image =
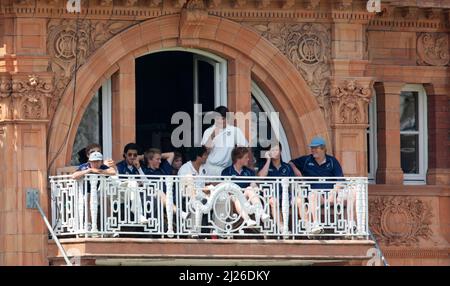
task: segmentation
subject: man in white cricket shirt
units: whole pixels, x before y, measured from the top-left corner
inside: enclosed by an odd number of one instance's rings
[[[227,123],[226,116],[228,110],[225,106],[220,106],[215,109],[216,115],[214,118],[215,123],[204,132],[201,144],[206,146],[208,148],[209,152],[208,158],[205,167],[208,176],[220,176],[223,169],[224,169],[232,164],[231,153],[234,147],[248,147],[248,143],[241,129]]]

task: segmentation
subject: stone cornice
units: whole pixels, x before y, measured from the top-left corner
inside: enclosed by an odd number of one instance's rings
[[[240,21],[281,20],[285,22],[328,22],[338,22],[367,23],[369,29],[383,29],[388,27],[392,30],[413,31],[419,30],[442,31],[448,31],[450,27],[450,8],[430,5],[426,6],[407,7],[395,2],[382,2],[382,12],[376,14],[367,12],[363,4],[353,0],[353,9],[347,8],[348,3],[342,6],[318,5],[316,0],[296,1],[292,2],[288,1],[263,1],[264,0],[235,2],[231,1],[209,0],[204,2],[208,14]],[[18,17],[79,18],[87,19],[132,20],[138,21],[167,15],[180,13],[187,1],[156,0],[146,1],[123,1],[121,6],[117,4],[111,5],[112,1],[105,1],[103,5],[84,4],[79,15],[67,12],[64,5],[65,1],[47,1],[55,4],[44,4],[40,3],[35,7],[34,2],[21,1],[22,4],[5,5],[1,3],[0,12],[3,16]]]

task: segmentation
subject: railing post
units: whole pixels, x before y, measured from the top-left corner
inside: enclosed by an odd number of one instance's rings
[[[57,227],[58,221],[56,220],[57,216],[57,213],[56,210],[58,209],[57,206],[59,202],[58,200],[60,196],[59,188],[58,188],[56,183],[55,182],[53,178],[51,181],[51,193],[52,217],[52,227],[55,228]],[[58,215],[62,215],[60,214],[58,214]]]
[[[365,222],[365,220],[364,216],[365,210],[364,211],[365,206],[363,190],[363,181],[358,179],[357,181],[356,179],[356,203],[357,223],[357,234],[360,235],[364,232],[363,230]]]
[[[174,236],[173,225],[173,178],[171,177],[166,177],[166,207],[168,226],[167,236],[172,237]]]
[[[84,223],[84,201],[85,179],[80,180],[82,181],[78,180],[76,182],[76,192],[78,212],[77,217],[77,231],[79,232],[83,232],[81,231],[85,230]]]
[[[282,235],[287,235],[288,233],[289,210],[289,193],[288,195],[289,189],[289,182],[287,178],[283,178],[282,181],[282,205],[283,225]]]
[[[90,187],[91,191],[90,196],[90,201],[91,221],[91,232],[98,232],[97,220],[98,208],[98,192],[97,188],[99,180],[99,176],[97,175],[91,175],[89,179],[90,183]]]

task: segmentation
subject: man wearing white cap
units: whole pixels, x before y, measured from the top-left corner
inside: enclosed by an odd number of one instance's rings
[[[88,174],[106,175],[111,176],[116,174],[116,169],[112,167],[109,167],[103,164],[103,155],[99,152],[95,151],[90,154],[88,162],[79,166],[76,172],[72,173],[72,178],[79,179]],[[87,184],[85,192],[80,192],[79,194],[78,217],[79,221],[79,225],[83,230],[84,214],[84,208],[88,207],[81,203],[88,200],[85,196],[89,196],[90,204],[90,208],[89,208],[91,219],[91,231],[96,233],[97,229],[97,213],[98,209],[97,192],[93,192],[91,195],[91,184],[97,185],[97,189],[100,181],[95,180]]]
[[[94,152],[89,155],[89,160],[87,163],[81,164],[78,168],[72,175],[73,179],[78,179],[82,177],[87,174],[98,174],[107,175],[111,176],[116,174],[116,172],[115,168],[109,167],[104,164],[103,163],[103,155],[99,152]]]

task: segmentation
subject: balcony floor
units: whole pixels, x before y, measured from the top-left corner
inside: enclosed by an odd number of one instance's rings
[[[362,265],[371,257],[366,254],[369,249],[374,247],[374,242],[370,240],[292,240],[220,239],[215,240],[209,239],[156,239],[134,238],[68,238],[60,240],[66,251],[81,257],[81,265],[231,265],[298,265],[341,264]],[[63,265],[64,261],[61,254],[53,240],[49,240],[48,258],[51,265]]]

